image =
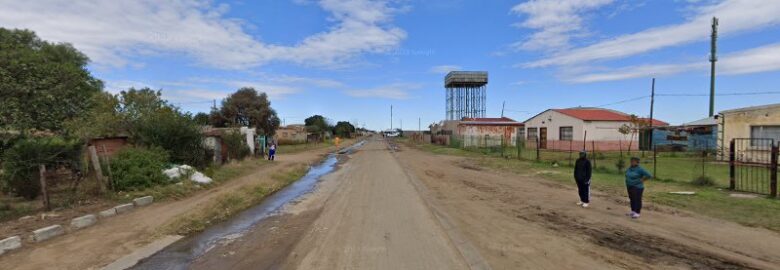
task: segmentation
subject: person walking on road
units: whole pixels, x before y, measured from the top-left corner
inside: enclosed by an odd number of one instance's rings
[[[632,218],[635,219],[639,218],[642,206],[642,197],[644,189],[644,182],[653,177],[646,170],[639,165],[640,159],[636,157],[632,157],[630,161],[630,167],[626,170],[625,177],[628,195],[630,200],[631,211],[628,215]]]
[[[590,162],[587,157],[587,153],[583,151],[579,153],[579,158],[576,160],[574,168],[574,176],[576,184],[577,184],[580,201],[576,204],[586,208],[589,206],[590,200],[590,184],[592,172],[592,167]]]
[[[275,158],[276,148],[276,144],[274,143],[272,143],[269,148],[269,152],[268,159],[269,160],[273,161]]]

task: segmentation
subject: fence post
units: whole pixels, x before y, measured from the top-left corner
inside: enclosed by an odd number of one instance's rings
[[[595,141],[591,141],[592,143],[593,161],[593,168],[597,168],[597,154],[595,146]]]
[[[771,171],[770,182],[770,193],[771,197],[776,197],[778,192],[778,187],[777,183],[778,179],[777,172],[778,174],[778,153],[780,152],[779,145],[772,144],[771,156],[770,161],[771,159],[771,165],[770,163],[771,168],[770,173]]]
[[[536,138],[536,161],[540,161],[540,147],[539,143],[540,143],[538,136]]]
[[[102,194],[105,190],[105,187],[103,177],[100,161],[97,154],[96,147],[93,145],[88,148],[92,163],[96,173],[96,178],[99,188],[99,190]]]
[[[41,189],[43,206],[48,211],[52,210],[51,209],[50,201],[47,188],[47,183],[45,173],[46,175],[46,170],[45,165],[41,164],[39,166],[39,177]]]
[[[516,142],[517,152],[518,160],[521,159],[521,144],[522,138],[520,136],[516,136]]]
[[[657,173],[657,146],[655,145],[653,145],[653,178],[655,179],[659,179]]]
[[[729,171],[730,178],[729,187],[731,190],[735,190],[736,183],[735,174],[735,162],[736,158],[735,153],[735,141],[733,138],[730,142],[729,149]]]
[[[571,141],[569,141],[569,158],[568,160],[569,166],[572,166],[572,146],[573,140]]]

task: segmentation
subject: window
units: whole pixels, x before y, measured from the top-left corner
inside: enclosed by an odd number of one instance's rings
[[[560,127],[559,132],[559,140],[564,141],[572,141],[573,139],[573,127],[569,126],[570,127]]]
[[[527,131],[527,139],[530,141],[535,141],[537,138],[538,133],[538,129],[536,128],[528,128]]]
[[[780,126],[751,126],[751,131],[750,135],[751,139],[751,146],[764,146],[760,144],[766,144],[753,139],[774,139],[775,144],[780,141]]]
[[[525,129],[523,128],[518,128],[517,131],[517,135],[515,136],[521,140],[523,140],[525,137]]]

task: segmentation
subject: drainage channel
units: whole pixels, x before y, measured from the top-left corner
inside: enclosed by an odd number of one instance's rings
[[[192,261],[201,256],[220,243],[241,237],[254,226],[266,219],[279,213],[283,206],[314,190],[322,177],[332,172],[336,167],[338,161],[337,154],[350,154],[363,145],[366,141],[362,141],[341,150],[336,154],[331,154],[321,163],[310,168],[306,175],[297,181],[264,199],[261,203],[246,210],[226,221],[215,225],[198,234],[184,238],[167,247],[159,252],[141,261],[130,269],[163,269],[170,270],[187,269]]]

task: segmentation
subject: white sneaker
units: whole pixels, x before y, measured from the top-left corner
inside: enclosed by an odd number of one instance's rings
[[[636,213],[632,213],[631,216],[632,219],[638,219],[640,216],[640,214]]]
[[[588,208],[589,206],[589,204],[587,203],[583,203],[580,205],[584,208]]]
[[[584,204],[583,202],[577,202],[577,205],[580,206]]]

